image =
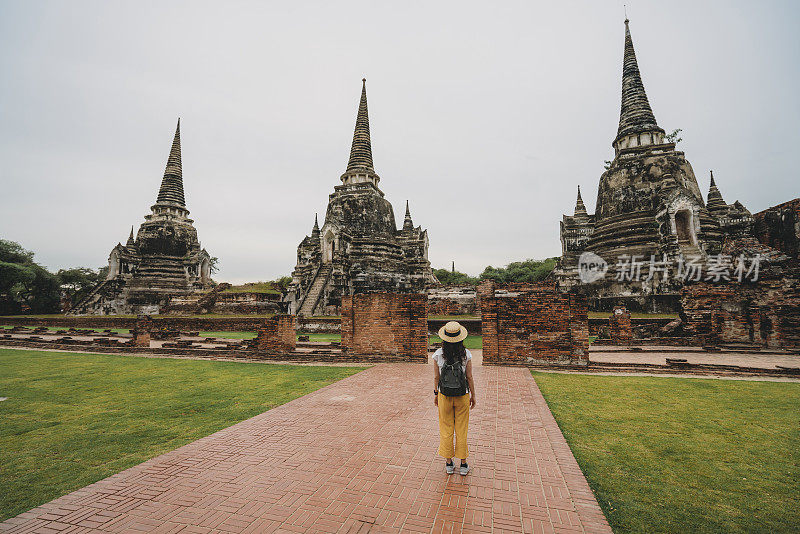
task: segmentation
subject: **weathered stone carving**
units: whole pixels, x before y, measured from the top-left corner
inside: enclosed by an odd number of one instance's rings
[[[427,231],[413,224],[408,204],[402,229],[397,229],[392,206],[378,186],[380,178],[375,171],[372,158],[365,81],[362,90],[349,162],[345,172],[341,177],[342,185],[336,186],[330,196],[324,223],[320,229],[316,217],[311,235],[304,238],[297,249],[297,262],[287,294],[290,313],[307,316],[339,313],[340,301],[343,296],[373,291],[394,292],[422,292],[429,283],[435,282],[427,257],[429,245]]]
[[[622,303],[633,309],[649,311],[674,311],[678,309],[682,281],[672,276],[649,272],[650,259],[675,265],[680,257],[702,259],[720,252],[726,239],[752,235],[753,217],[739,202],[729,205],[725,203],[712,177],[707,206],[704,202],[692,168],[682,152],[677,151],[655,119],[642,82],[627,20],[626,19],[620,119],[617,135],[612,144],[616,155],[600,178],[595,214],[588,214],[578,190],[578,197],[573,216],[564,215],[561,224],[562,255],[554,274],[560,285],[567,288],[579,285],[579,261],[582,253],[594,253],[612,266],[625,258],[645,262],[637,279],[616,280],[612,275],[583,286],[592,308],[610,310],[614,305]]]
[[[172,296],[186,295],[211,288],[210,267],[210,256],[201,246],[185,203],[182,174],[180,131],[179,121],[157,199],[135,237],[132,227],[126,245],[118,244],[110,253],[108,279],[101,283],[69,311],[73,314],[124,314],[139,313],[154,314],[159,312]]]

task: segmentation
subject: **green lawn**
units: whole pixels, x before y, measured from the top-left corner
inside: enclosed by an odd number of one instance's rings
[[[0,349],[0,397],[9,397],[0,405],[0,521],[115,473],[265,411],[361,370],[355,367],[299,366],[145,358],[115,355],[103,355]]]
[[[674,319],[678,318],[678,313],[647,313],[631,312],[631,318],[636,319]],[[591,319],[608,319],[612,312],[598,312],[590,311],[587,316]]]
[[[468,335],[464,342],[465,348],[470,349],[482,349],[482,336],[476,335]],[[437,335],[430,335],[429,338],[429,343],[439,343],[443,340]]]
[[[256,332],[248,331],[202,331],[198,333],[202,337],[211,337],[233,339],[252,339],[256,337]]]
[[[800,523],[800,383],[789,383],[646,377],[613,377],[533,372],[534,377],[615,532],[771,532],[796,532]]]
[[[308,335],[311,342],[341,342],[341,335],[338,333],[301,333],[298,335]]]

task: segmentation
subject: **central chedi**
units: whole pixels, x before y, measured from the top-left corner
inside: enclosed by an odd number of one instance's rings
[[[625,26],[620,118],[616,137],[613,142],[614,158],[600,178],[595,213],[589,214],[579,192],[573,215],[564,215],[561,224],[562,256],[553,275],[562,287],[569,288],[583,283],[592,308],[610,310],[615,304],[625,304],[629,309],[656,312],[671,312],[677,310],[683,280],[676,275],[674,266],[705,262],[719,254],[726,239],[748,234],[752,225],[752,216],[739,202],[729,205],[724,202],[712,177],[708,203],[704,203],[693,169],[683,153],[657,123],[644,88],[627,19]],[[580,269],[592,264],[597,265],[606,263],[610,272],[601,271],[599,279],[581,280]]]
[[[403,228],[397,229],[393,208],[378,186],[380,179],[374,168],[372,153],[365,82],[364,78],[348,166],[340,178],[342,184],[335,187],[329,198],[324,224],[320,228],[316,217],[311,235],[304,238],[298,247],[297,262],[288,291],[289,312],[305,316],[338,314],[342,296],[376,291],[408,293],[424,291],[427,285],[435,282],[427,256],[429,243],[427,231],[414,226],[407,203]]]

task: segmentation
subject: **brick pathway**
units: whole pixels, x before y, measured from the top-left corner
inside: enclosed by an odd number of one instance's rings
[[[590,361],[595,362],[630,363],[639,363],[665,365],[667,358],[679,358],[686,359],[689,363],[700,364],[731,365],[743,367],[750,367],[768,369],[774,369],[778,366],[789,367],[800,367],[800,356],[792,354],[783,355],[779,354],[742,353],[724,352],[720,353],[686,352],[675,350],[659,352],[604,352],[600,348],[590,352]]]
[[[432,401],[432,369],[430,365],[384,363],[86,487],[0,524],[0,531],[24,533],[143,532],[174,533],[249,532],[611,532],[606,521],[530,373],[522,368],[475,367],[479,403],[471,416],[469,443],[473,472],[465,477],[444,474],[442,460],[436,456],[438,442],[437,413]]]

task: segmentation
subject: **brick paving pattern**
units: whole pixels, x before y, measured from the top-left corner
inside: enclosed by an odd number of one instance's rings
[[[730,365],[766,369],[775,369],[779,366],[786,367],[800,367],[800,356],[791,354],[723,353],[684,352],[678,350],[674,350],[659,352],[657,348],[651,352],[603,352],[602,347],[598,347],[597,351],[591,351],[590,356],[591,362],[606,363],[622,363],[643,364],[666,365],[666,358],[677,358],[686,359],[689,363],[698,364]]]
[[[612,532],[527,368],[475,367],[478,406],[472,411],[469,439],[473,471],[465,477],[444,474],[442,460],[436,456],[438,441],[437,412],[432,400],[432,366],[416,364],[382,364],[117,474],[1,523],[0,531],[19,533],[150,532],[162,533],[387,532]]]

